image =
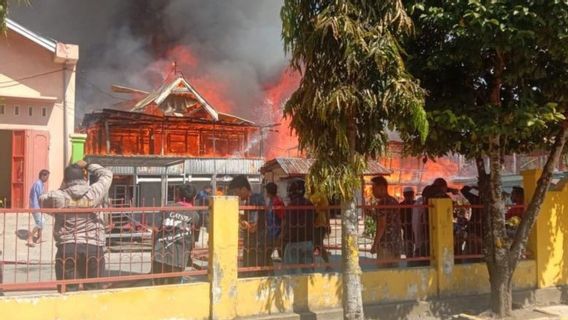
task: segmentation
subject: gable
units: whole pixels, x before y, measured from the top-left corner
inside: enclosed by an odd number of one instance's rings
[[[156,106],[167,116],[174,116],[198,118],[208,120],[212,120],[216,121],[220,118],[218,113],[183,77],[179,76],[172,81],[163,85],[158,89],[149,94],[135,105],[132,111],[141,112],[145,112],[148,107],[152,105]]]

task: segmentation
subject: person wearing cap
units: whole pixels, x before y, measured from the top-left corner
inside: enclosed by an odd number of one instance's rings
[[[413,212],[412,208],[401,208],[401,219],[403,234],[404,247],[404,251],[407,257],[411,257],[414,256],[415,244],[415,239],[413,231],[412,218]],[[400,204],[404,206],[411,206],[415,204],[415,190],[411,187],[405,187],[403,190],[403,194],[404,200]]]

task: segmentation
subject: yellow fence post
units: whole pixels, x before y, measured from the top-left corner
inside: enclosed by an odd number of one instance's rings
[[[542,288],[561,285],[566,285],[568,282],[568,272],[566,266],[568,263],[565,252],[568,252],[568,185],[564,181],[553,190],[549,190],[545,197],[541,207],[540,212],[530,236],[527,248],[530,252],[535,261],[537,278],[537,287]],[[523,185],[525,192],[525,206],[531,199],[543,170],[529,170],[523,172]]]
[[[539,222],[548,219],[546,212],[541,212],[538,219],[536,221],[532,231],[529,236],[527,247],[528,250],[532,255],[536,263],[537,285],[541,289],[544,285],[542,279],[542,274],[547,252],[546,248],[542,247],[546,245],[546,240],[542,238],[544,237],[543,223]],[[539,179],[543,171],[539,169],[534,169],[532,170],[527,170],[522,172],[523,180],[524,197],[526,206],[533,196]]]
[[[237,197],[216,196],[211,198],[210,207],[210,211],[211,215],[210,219],[209,250],[210,250],[209,259],[210,300],[210,313],[211,319],[232,319],[236,317],[237,296],[238,242],[238,236],[239,224],[238,220],[239,210],[239,203]]]
[[[428,204],[432,206],[429,210],[429,217],[432,265],[436,271],[438,295],[443,294],[445,290],[449,288],[452,280],[452,275],[454,268],[454,250],[453,227],[453,205],[451,199],[431,199]]]

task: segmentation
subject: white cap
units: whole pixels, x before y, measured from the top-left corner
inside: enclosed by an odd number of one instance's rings
[[[411,187],[406,187],[403,189],[403,193],[415,192],[413,191],[415,190]]]

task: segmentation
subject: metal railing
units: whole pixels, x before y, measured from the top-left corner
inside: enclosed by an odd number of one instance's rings
[[[208,233],[194,217],[201,211],[207,211],[208,207],[145,207],[147,208],[41,209],[41,215],[45,222],[39,241],[36,234],[28,235],[37,231],[30,209],[0,209],[0,251],[0,269],[3,280],[0,284],[0,292],[55,290],[61,291],[136,286],[185,281],[207,275]]]
[[[333,217],[330,211],[340,209],[339,206],[316,207],[311,205],[268,208],[263,206],[240,206],[239,272],[241,276],[258,276],[290,273],[340,271],[341,267],[342,230],[340,217]],[[429,265],[430,257],[428,221],[427,214],[428,206],[416,205],[392,205],[390,206],[358,206],[360,213],[357,226],[359,261],[362,268],[369,269],[384,267],[420,266]],[[375,237],[378,225],[385,230],[381,238]],[[420,219],[412,219],[412,215],[418,215]]]

